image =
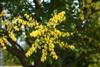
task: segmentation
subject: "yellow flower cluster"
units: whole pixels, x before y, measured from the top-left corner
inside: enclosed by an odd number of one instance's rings
[[[71,49],[75,49],[75,47],[76,46],[72,45],[67,46]]]
[[[22,25],[26,25],[30,27],[37,26],[38,26],[38,22],[29,15],[28,14],[24,14],[24,15],[28,21],[22,20],[22,19],[19,15],[19,19],[18,17],[19,23],[20,21]]]
[[[75,49],[75,46],[73,45],[67,45],[69,44],[65,45],[65,48]]]
[[[24,14],[24,15],[29,21],[30,16],[28,14]]]
[[[48,43],[50,44],[45,44],[44,47],[44,49],[42,49],[42,53],[41,62],[42,62],[46,61],[47,57],[47,51],[49,50],[50,51],[50,55],[53,59],[57,60],[58,58],[58,57],[55,51],[54,50],[54,44],[52,44]]]
[[[44,47],[46,48],[42,49],[42,51],[41,62],[42,62],[46,61],[47,57],[47,48],[46,43]]]
[[[32,44],[32,46],[25,54],[26,57],[28,57],[32,55],[36,50],[37,46],[36,48],[35,44]]]
[[[21,16],[20,16],[16,18],[18,22],[19,23],[23,25],[27,25],[27,21],[23,20]]]
[[[50,56],[54,59],[57,60],[58,59],[58,55],[56,54],[55,49],[56,45],[59,45],[61,49],[62,48],[64,47],[67,48],[73,49],[76,48],[72,45],[67,45],[69,44],[65,45],[67,44],[65,42],[60,40],[59,38],[66,37],[68,37],[74,34],[71,32],[63,32],[55,28],[55,26],[65,20],[65,15],[64,17],[65,13],[64,11],[61,12],[57,14],[58,13],[54,13],[54,15],[49,21],[47,25],[41,25],[36,22],[38,21],[34,21],[32,18],[31,19],[29,15],[25,14],[26,18],[29,19],[30,19],[28,24],[26,24],[30,27],[34,28],[34,30],[30,33],[30,37],[34,37],[37,39],[33,42],[39,41],[38,45],[39,44],[37,47],[33,44],[32,43],[32,47],[30,47],[28,51],[27,51],[25,55],[28,57],[32,55],[36,50],[37,52],[37,49],[40,49],[42,51],[41,62],[45,62],[48,56]],[[32,22],[33,24],[34,25],[31,24]],[[66,45],[66,47],[64,46]]]
[[[35,37],[43,35],[47,30],[45,27],[41,26],[39,26],[39,29],[35,31],[32,31],[30,34],[31,37]],[[37,25],[37,27],[38,27],[38,26]]]
[[[54,50],[54,44],[52,43],[50,44],[49,42],[49,46],[50,56],[52,56],[53,59],[57,60],[58,58],[58,57],[55,51]]]
[[[74,34],[72,33],[74,32],[64,32],[62,33],[62,37],[68,36],[66,37],[68,37]]]
[[[31,29],[34,25],[35,27],[39,25],[39,23],[35,20],[34,19],[32,20],[28,23],[27,22],[27,26],[31,27]]]
[[[62,34],[62,32],[56,29],[54,31],[56,35],[61,36]]]
[[[13,17],[15,18],[10,21],[11,20],[6,20],[2,22],[4,22],[3,26],[4,24],[6,28],[7,26],[7,31],[13,31],[11,30],[16,31],[18,31],[23,30],[23,26],[27,26],[33,28],[31,27],[35,26],[33,27],[38,26],[38,22],[36,20],[32,19],[33,18],[28,15],[29,16],[29,20],[22,19],[24,18],[20,16],[16,17]]]
[[[83,20],[85,19],[83,10],[81,8],[80,10],[80,19]]]
[[[59,21],[60,22],[61,22],[65,20],[65,15],[64,17],[65,13],[64,11],[61,12],[57,14],[56,12],[52,18],[51,17],[48,23],[48,26],[55,27]]]
[[[58,36],[62,36],[63,37],[67,36],[68,37],[74,34],[71,32],[61,32],[60,30],[54,29],[55,30],[50,32],[52,33],[49,34],[54,35],[55,38],[58,38]]]
[[[14,33],[13,32],[12,30],[10,33],[9,31],[9,38],[10,36],[12,40],[15,41],[17,40]]]
[[[13,27],[15,31],[19,31],[20,30],[17,25]]]
[[[5,10],[3,10],[0,15],[0,17],[5,16]]]
[[[57,60],[58,58],[58,57],[54,49],[55,47],[53,40],[55,40],[49,37],[46,39],[46,41],[48,45],[48,50],[50,51],[50,55],[53,59]]]
[[[6,50],[6,47],[4,43],[3,38],[0,37],[0,43],[4,50],[5,48]]]
[[[33,30],[30,34],[31,37],[36,37],[41,35],[41,32],[38,30],[34,31]]]
[[[60,44],[58,41],[59,45],[61,48],[64,47],[65,43],[64,42],[60,42]]]
[[[53,49],[50,54],[51,55],[53,59],[57,60],[58,58],[58,57],[55,51]]]

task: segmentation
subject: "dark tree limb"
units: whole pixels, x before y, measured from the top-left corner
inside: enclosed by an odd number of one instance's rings
[[[29,67],[29,63],[27,62],[27,58],[26,58],[24,50],[20,47],[20,45],[16,43],[16,42],[12,40],[8,34],[9,34],[5,29],[1,28],[0,29],[3,30],[4,34],[6,37],[6,38],[11,45],[10,47],[9,45],[6,41],[5,44],[6,47],[8,52],[17,57],[20,61],[23,67]],[[17,45],[17,46],[16,47],[16,45]],[[19,48],[18,49],[18,47],[19,47]]]
[[[0,6],[0,14],[3,10],[3,7],[1,3]]]
[[[17,57],[20,61],[23,67],[29,67],[29,65],[26,59],[25,54],[24,56],[22,52],[21,52],[16,48],[10,47],[9,44],[8,46],[6,42],[5,45],[7,49],[8,52]]]
[[[25,53],[25,52],[21,46],[16,42],[12,40],[8,34],[9,34],[7,30],[0,27],[1,30],[3,30],[4,35],[7,36],[7,40],[12,44],[15,44],[13,45],[12,45],[15,49],[16,47],[23,52],[24,55]]]
[[[41,0],[33,0],[33,1],[35,4],[36,9],[40,8],[41,6]]]

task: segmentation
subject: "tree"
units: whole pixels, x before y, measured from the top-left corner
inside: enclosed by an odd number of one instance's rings
[[[7,49],[7,51],[11,53],[16,56],[24,67],[30,67],[31,64],[34,63],[33,67],[48,67],[46,66],[53,67],[76,67],[81,66],[86,67],[91,66],[91,63],[100,62],[91,60],[93,57],[96,59],[95,55],[96,53],[96,56],[99,56],[100,46],[100,30],[99,32],[100,26],[99,20],[100,18],[99,16],[100,12],[99,4],[100,2],[98,0],[94,1],[90,0],[65,0],[50,0],[50,2],[44,2],[46,1],[40,2],[40,0],[35,0],[31,2],[34,2],[35,6],[30,3],[29,2],[24,0],[16,1],[15,0],[13,1],[7,0],[9,1],[1,1],[1,3],[5,3],[7,5],[3,5],[9,12],[10,13],[10,17],[3,16],[3,10],[0,15],[1,19],[0,35],[0,41],[2,48]],[[24,38],[24,46],[22,45],[18,42],[20,37],[23,36],[22,38]]]

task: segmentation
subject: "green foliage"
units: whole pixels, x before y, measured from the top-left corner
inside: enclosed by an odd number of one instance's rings
[[[5,50],[3,50],[3,55],[4,59],[3,57],[4,61],[4,65],[11,66],[16,65],[20,65],[20,63],[17,57],[16,57],[9,53]]]

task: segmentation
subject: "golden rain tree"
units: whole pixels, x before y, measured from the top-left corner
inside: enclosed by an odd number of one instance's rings
[[[17,57],[20,61],[23,67],[32,67],[30,66],[37,67],[94,67],[99,67],[100,65],[100,56],[99,58],[100,52],[100,22],[100,1],[98,0],[48,0],[50,1],[42,0],[32,0],[32,3],[31,3],[27,0],[12,0],[14,1],[9,0],[3,1],[1,0],[0,3],[0,12],[0,46],[4,49],[5,49],[12,54]],[[4,10],[3,12],[3,8],[6,9],[7,9],[8,13],[7,14],[11,13],[9,17],[5,16]],[[24,43],[23,40],[20,40],[21,38],[24,39]],[[2,3],[3,6],[1,6]],[[23,42],[24,44],[21,43]]]
[[[70,32],[66,31],[68,32],[61,31],[58,29],[56,29],[56,26],[62,23],[66,19],[65,15],[65,11],[62,11],[58,13],[56,12],[55,11],[53,15],[50,19],[46,25],[41,24],[39,23],[33,18],[29,15],[28,14],[24,14],[24,16],[26,19],[26,20],[21,17],[22,16],[15,17],[11,20],[8,19],[1,22],[2,26],[0,29],[1,33],[3,33],[0,37],[0,43],[3,49],[6,49],[15,55],[19,57],[19,60],[23,63],[21,64],[25,67],[29,67],[27,66],[29,65],[27,60],[30,56],[34,55],[38,56],[39,55],[34,54],[39,52],[40,54],[40,58],[39,60],[43,63],[49,58],[56,60],[59,58],[59,55],[57,55],[56,48],[57,47],[60,49],[75,49],[74,45],[70,44],[69,44],[63,40],[60,39],[65,38],[67,38],[73,35],[73,32]],[[23,49],[17,41],[20,34],[21,36],[23,32],[24,33],[27,40],[25,41],[29,43],[26,44],[29,45],[29,49],[28,46],[26,50],[23,50]],[[31,61],[35,63],[35,60]]]

